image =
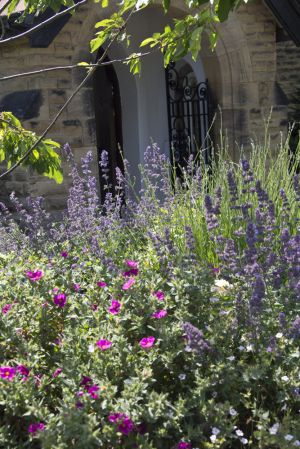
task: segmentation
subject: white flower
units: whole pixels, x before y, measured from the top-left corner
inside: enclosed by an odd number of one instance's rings
[[[216,442],[217,438],[217,436],[215,435],[211,435],[210,438],[211,442],[214,443]]]
[[[294,435],[289,434],[285,435],[284,439],[287,441],[291,441],[294,437],[292,436]]]
[[[299,440],[295,440],[295,443],[294,441],[293,446],[300,447],[300,441]]]
[[[235,356],[231,356],[226,358],[228,359],[226,360],[233,361],[235,360]]]
[[[220,433],[220,429],[219,429],[215,427],[213,427],[212,430],[212,434],[214,435],[218,435]]]
[[[177,377],[181,380],[185,380],[186,378],[186,374],[183,373],[181,374]]]
[[[230,415],[232,416],[236,416],[237,415],[237,411],[232,407],[230,407],[229,412]]]
[[[242,443],[243,444],[247,444],[248,443],[248,439],[244,438],[240,438],[242,439],[240,440]]]
[[[282,338],[283,336],[284,335],[280,332],[278,333],[274,336],[278,339]]]
[[[214,292],[221,294],[225,294],[228,293],[229,290],[233,288],[233,285],[231,284],[227,281],[223,279],[216,279],[214,282],[214,286],[211,287],[211,291]]]
[[[215,297],[211,297],[210,300],[211,303],[214,303],[219,302],[219,298]]]
[[[289,377],[287,376],[283,376],[282,375],[281,380],[286,382],[289,381]]]
[[[244,351],[245,349],[245,347],[241,345],[241,346],[238,347],[239,351]]]
[[[237,436],[243,437],[242,436],[244,435],[243,431],[242,431],[238,429],[236,431]]]
[[[278,431],[279,427],[279,423],[275,423],[269,430],[269,433],[272,435],[276,435]]]
[[[93,344],[90,344],[88,348],[88,352],[91,353],[93,353],[95,349]]]

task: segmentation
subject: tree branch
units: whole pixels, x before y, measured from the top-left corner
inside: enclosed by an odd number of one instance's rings
[[[49,72],[61,70],[84,69],[91,68],[96,66],[98,67],[111,65],[117,63],[123,63],[132,59],[137,59],[145,57],[154,52],[159,50],[159,48],[156,48],[151,51],[146,52],[142,53],[137,53],[137,56],[130,57],[112,60],[103,62],[100,64],[94,63],[96,64],[78,65],[80,64],[53,67],[41,69],[34,71],[26,72],[7,76],[0,78],[0,82],[9,80],[17,78],[32,76]]]
[[[0,175],[0,179],[9,174],[17,168],[22,162],[28,158],[31,153],[41,142],[46,136],[61,115],[68,106],[73,99],[81,89],[91,77],[99,66],[103,61],[107,55],[110,48],[114,42],[126,26],[134,10],[133,8],[129,14],[123,25],[118,30],[109,43],[102,55],[98,60],[96,64],[91,68],[89,72],[82,81],[73,92],[55,116],[39,138],[36,141],[16,163],[9,169]]]
[[[0,40],[0,44],[2,44],[10,42],[20,38],[25,37],[33,33],[47,25],[66,14],[70,13],[73,10],[79,6],[83,5],[83,4],[87,3],[88,0],[82,0],[77,3],[62,11],[54,15],[26,31],[17,35],[13,36],[9,38]]]
[[[0,9],[0,16],[10,4],[10,2],[11,4],[13,0],[8,0]]]

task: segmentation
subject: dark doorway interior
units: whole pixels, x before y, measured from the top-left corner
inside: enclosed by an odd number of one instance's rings
[[[103,150],[108,151],[109,165],[109,170],[107,173],[109,179],[109,183],[113,188],[116,184],[116,167],[119,167],[123,172],[123,163],[121,151],[122,145],[122,128],[121,103],[119,85],[116,73],[112,65],[106,65],[98,68],[95,73],[93,79],[96,128],[96,132],[98,156],[99,161]],[[104,199],[105,193],[104,187],[105,183],[100,169],[100,180],[101,198]],[[102,49],[98,55],[98,59],[103,52]],[[106,57],[104,61],[107,62],[110,60]]]

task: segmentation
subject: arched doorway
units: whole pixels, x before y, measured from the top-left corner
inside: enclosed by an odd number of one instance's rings
[[[122,150],[123,146],[122,127],[122,117],[120,91],[118,80],[115,70],[112,65],[108,65],[97,68],[93,77],[94,102],[95,110],[96,131],[98,162],[104,149],[108,152],[109,168],[107,175],[109,183],[113,188],[116,184],[116,168],[119,167],[123,172],[123,165]],[[104,187],[106,183],[100,170],[100,180],[101,198],[104,198],[105,194]],[[101,49],[97,56],[97,60],[101,55],[103,51]],[[106,57],[103,62],[108,62],[110,58]]]

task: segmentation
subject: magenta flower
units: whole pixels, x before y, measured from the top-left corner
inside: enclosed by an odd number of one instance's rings
[[[74,284],[73,287],[76,292],[79,292],[81,290],[81,286],[78,284]]]
[[[116,413],[112,414],[108,416],[108,420],[112,423],[118,422],[119,421],[126,416],[125,414],[121,413]]]
[[[182,441],[178,443],[177,448],[178,449],[192,449],[192,448],[191,444],[183,441]]]
[[[122,413],[117,413],[109,415],[108,420],[112,423],[118,424],[117,429],[117,430],[125,435],[128,435],[134,428],[134,424],[132,420],[129,417]]]
[[[84,388],[85,388],[89,387],[92,380],[89,376],[82,376],[82,379],[80,383],[80,386],[84,386]]]
[[[165,297],[164,292],[163,292],[159,290],[152,293],[157,297],[157,299],[161,301],[164,300]]]
[[[54,304],[61,308],[65,306],[67,298],[65,294],[64,293],[61,293],[54,295]]]
[[[133,278],[129,278],[128,281],[125,282],[122,287],[123,290],[127,290],[135,283],[135,279]]]
[[[41,270],[37,270],[35,271],[26,271],[26,276],[33,282],[35,282],[41,279],[43,275],[43,272]]]
[[[145,349],[150,348],[154,345],[156,338],[152,336],[148,337],[145,337],[141,339],[139,343],[141,347]]]
[[[35,434],[39,431],[44,431],[45,429],[45,424],[41,422],[37,423],[33,423],[29,425],[28,430],[29,433]]]
[[[96,385],[91,385],[91,386],[87,388],[87,391],[91,398],[96,399],[100,398],[99,397],[97,393],[97,392],[99,389],[100,388]]]
[[[119,432],[120,432],[125,435],[128,435],[134,428],[134,424],[132,420],[128,417],[124,417],[120,423],[119,423],[117,428]]]
[[[16,369],[12,367],[7,366],[4,366],[0,367],[0,377],[4,379],[11,380],[13,379],[16,374]]]
[[[16,371],[20,374],[25,377],[28,377],[30,370],[24,365],[21,364],[16,367]]]
[[[126,265],[131,268],[137,269],[138,267],[138,262],[131,260],[126,260]]]
[[[107,350],[112,346],[112,342],[108,340],[102,339],[98,341],[97,340],[96,345],[103,351]]]
[[[121,303],[119,301],[112,299],[111,304],[111,305],[108,309],[108,310],[111,314],[115,315],[119,313],[121,307]]]
[[[166,317],[168,314],[167,310],[161,310],[159,311],[158,311],[152,314],[152,317],[158,319],[160,319]]]
[[[108,284],[102,281],[98,281],[97,284],[100,288],[105,288],[107,285]]]
[[[2,312],[3,314],[7,314],[10,309],[11,309],[12,305],[13,304],[7,304],[2,307]]]
[[[61,373],[62,372],[62,368],[57,368],[54,372],[52,376],[54,378],[58,377]]]
[[[67,251],[63,251],[62,250],[61,255],[63,258],[67,258],[68,256],[68,252]]]

